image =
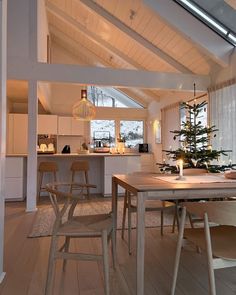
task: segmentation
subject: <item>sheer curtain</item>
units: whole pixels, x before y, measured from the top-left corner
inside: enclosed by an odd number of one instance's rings
[[[221,85],[223,87],[209,89],[210,113],[210,124],[215,126],[220,130],[216,133],[216,137],[212,137],[212,143],[213,149],[221,150],[219,149],[228,150],[232,150],[227,157],[223,156],[219,159],[218,163],[222,165],[223,164],[230,164],[230,161],[236,165],[236,83],[235,79],[228,82],[225,86]]]
[[[169,131],[180,130],[180,103],[176,103],[162,109],[161,111],[162,125],[162,142],[163,142],[162,146],[163,150],[175,150],[179,148],[179,143],[178,139],[174,140],[174,138],[173,140],[174,134]],[[167,163],[172,164],[173,164],[173,161],[170,161],[167,157],[164,151],[163,154],[163,160],[164,158]]]

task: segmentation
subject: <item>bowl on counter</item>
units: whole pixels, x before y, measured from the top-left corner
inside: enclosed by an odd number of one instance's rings
[[[79,149],[77,151],[78,154],[89,154],[89,150]]]

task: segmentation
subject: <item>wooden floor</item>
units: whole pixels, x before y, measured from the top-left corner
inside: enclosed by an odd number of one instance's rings
[[[5,266],[6,276],[3,282],[0,286],[0,295],[40,295],[44,293],[50,238],[26,238],[31,228],[35,213],[25,213],[24,207],[24,203],[7,203],[6,208],[5,239]],[[165,235],[161,238],[159,228],[146,229],[145,285],[145,295],[151,295],[156,294],[161,295],[170,294],[170,288],[176,242],[176,235],[171,233],[169,228],[165,228]],[[102,265],[98,262],[81,262],[69,261],[65,273],[62,272],[62,266],[61,261],[57,263],[53,294],[58,295],[66,294],[69,295],[100,295],[104,294],[103,285],[103,276]],[[208,283],[205,258],[203,254],[197,254],[195,250],[188,245],[183,249],[176,293],[178,295],[201,295],[208,294]],[[117,251],[119,266],[116,272],[111,269],[111,295],[118,295],[135,294],[135,272],[136,266],[135,259],[135,255],[129,256],[126,242],[120,239],[120,233],[118,230],[118,240]],[[236,294],[236,268],[216,270],[217,295],[227,295]],[[73,242],[74,249],[85,250],[93,252],[98,252],[101,248],[98,241],[94,241],[87,239],[82,239],[79,244],[78,240]],[[135,241],[135,230],[133,230],[133,238]]]

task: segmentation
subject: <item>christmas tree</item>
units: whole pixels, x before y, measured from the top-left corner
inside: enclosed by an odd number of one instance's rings
[[[205,101],[198,104],[191,105],[187,103],[183,103],[181,107],[185,110],[186,114],[186,120],[181,123],[181,130],[175,130],[170,132],[174,134],[173,140],[177,140],[178,139],[180,143],[180,147],[176,150],[164,150],[168,158],[176,161],[182,159],[184,163],[184,168],[202,168],[206,169],[211,172],[218,172],[223,171],[229,167],[235,166],[231,164],[229,165],[211,165],[211,163],[214,159],[218,161],[221,155],[227,155],[228,150],[216,150],[212,149],[211,142],[211,138],[212,136],[216,137],[216,132],[219,130],[214,126],[204,126],[199,115],[203,109],[206,109],[207,102]],[[168,164],[164,163],[159,165],[162,171],[166,171],[177,172],[178,167]]]

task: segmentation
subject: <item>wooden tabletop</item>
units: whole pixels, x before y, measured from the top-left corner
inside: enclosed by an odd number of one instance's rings
[[[236,182],[231,182],[197,183],[184,183],[180,181],[179,183],[173,183],[166,181],[161,180],[157,178],[159,174],[143,174],[138,174],[114,175],[114,181],[119,185],[125,188],[134,193],[143,192],[149,192],[150,197],[154,195],[160,199],[170,199],[193,198],[197,198],[201,197],[208,198],[220,197],[220,198],[236,196]]]

